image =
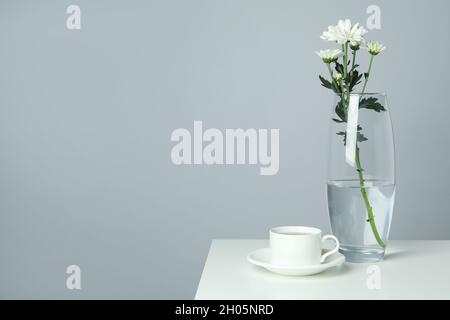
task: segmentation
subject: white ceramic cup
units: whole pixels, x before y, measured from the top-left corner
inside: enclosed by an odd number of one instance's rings
[[[270,229],[270,243],[272,263],[277,265],[290,266],[302,266],[317,265],[323,263],[327,257],[337,252],[339,248],[339,241],[334,235],[326,235],[322,237],[322,233],[320,229],[311,227],[297,226],[284,226]],[[324,242],[329,239],[335,240],[336,245],[334,249],[328,251],[322,255],[322,247]]]

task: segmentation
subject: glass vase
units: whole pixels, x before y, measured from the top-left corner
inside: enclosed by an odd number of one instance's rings
[[[327,185],[327,196],[330,221],[333,233],[339,240],[341,244],[340,251],[345,255],[348,262],[373,262],[382,260],[385,254],[393,212],[395,193],[395,159],[393,131],[387,102],[386,95],[381,93],[371,93],[361,94],[351,93],[346,95],[336,95],[333,103],[330,122]]]

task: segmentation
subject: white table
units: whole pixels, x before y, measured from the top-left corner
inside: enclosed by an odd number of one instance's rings
[[[268,240],[213,240],[210,249],[198,287],[195,299],[351,299],[450,299],[450,241],[389,241],[385,260],[378,263],[359,264],[347,263],[340,267],[331,269],[321,274],[307,277],[288,277],[277,275],[248,263],[246,259],[247,254],[256,249],[268,247]],[[379,272],[379,281],[375,278]],[[369,267],[376,265],[375,269]]]

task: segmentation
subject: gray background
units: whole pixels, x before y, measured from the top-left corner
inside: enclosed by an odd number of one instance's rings
[[[148,1],[0,1],[0,298],[193,298],[211,240],[215,238],[265,238],[270,226],[288,224],[314,225],[329,231],[325,194],[327,132],[332,96],[319,85],[317,75],[326,69],[312,51],[329,46],[318,38],[326,27],[345,17],[365,23],[368,4],[378,4],[382,10],[382,31],[371,31],[371,37],[385,43],[388,48],[375,62],[369,91],[387,91],[395,130],[397,159],[397,196],[391,239],[450,239],[449,174],[449,57],[450,3],[446,1],[229,1],[208,0]],[[205,127],[226,128],[280,128],[280,170],[277,176],[259,176],[259,166],[174,166],[170,159],[171,131],[183,127],[192,130],[193,120],[203,120]],[[75,263],[82,268],[82,291],[70,291],[65,288],[65,268]],[[82,8],[82,31],[66,30],[66,7],[74,2]]]

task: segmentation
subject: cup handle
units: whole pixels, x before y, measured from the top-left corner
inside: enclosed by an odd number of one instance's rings
[[[338,252],[340,244],[338,239],[334,236],[332,235],[326,235],[322,237],[322,245],[326,240],[330,239],[334,240],[336,244],[336,247],[333,249],[328,251],[324,254],[321,257],[321,263],[323,263],[327,257],[337,252]]]

